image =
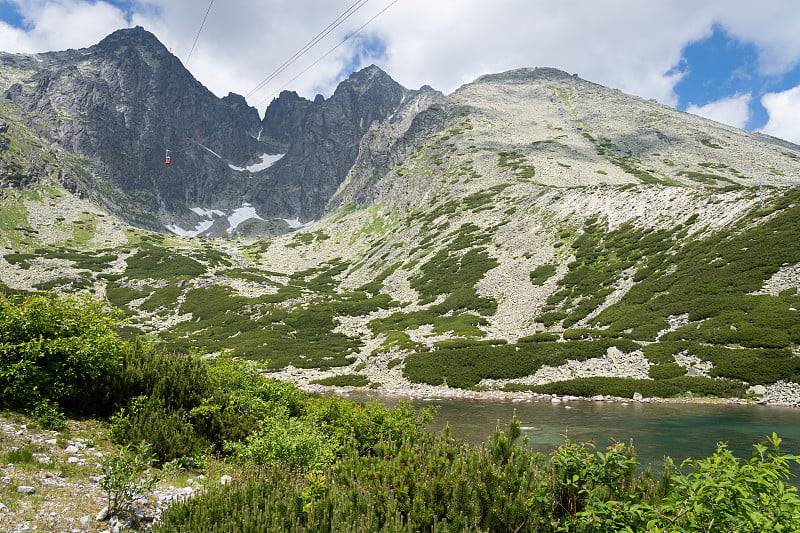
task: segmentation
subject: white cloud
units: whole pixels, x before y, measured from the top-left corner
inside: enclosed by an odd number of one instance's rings
[[[714,24],[721,24],[730,35],[758,45],[763,73],[778,74],[800,61],[800,13],[794,0],[723,0],[652,2],[633,0],[567,0],[545,4],[526,0],[399,0],[363,31],[385,44],[385,56],[372,60],[409,89],[428,84],[447,93],[485,73],[523,67],[552,66],[604,85],[672,105],[678,103],[673,89],[680,75],[666,74],[679,62],[682,49],[689,43],[707,37]],[[201,82],[221,97],[231,91],[245,95],[341,14],[351,2],[321,2],[317,0],[228,0],[214,3],[188,67]],[[43,51],[92,45],[116,28],[140,24],[153,33],[184,62],[209,4],[195,0],[131,0],[128,14],[102,0],[13,0],[25,17],[27,30],[0,31],[0,49],[8,51]],[[354,56],[354,39],[339,47],[305,74],[300,73],[386,6],[391,0],[372,0],[271,83],[247,99],[261,110],[284,87],[310,98],[319,92],[329,96]]]
[[[767,109],[769,116],[768,122],[760,131],[795,143],[800,145],[800,85],[789,90],[777,93],[769,93],[764,95],[761,100],[762,105]]]
[[[3,51],[28,53],[86,47],[96,43],[114,30],[129,26],[124,13],[118,8],[102,1],[90,2],[83,0],[60,0],[56,1],[36,0],[14,0],[25,23],[26,30],[15,29],[10,32],[0,31],[0,47]]]
[[[701,106],[691,105],[686,109],[687,112],[739,128],[744,128],[750,117],[749,105],[753,95],[747,94],[738,94],[733,96],[721,99]]]
[[[764,75],[779,75],[800,63],[800,33],[798,29],[800,22],[800,11],[795,0],[765,0],[757,2],[750,0],[729,0],[723,4],[718,4],[721,8],[715,18],[732,35],[746,41],[753,42],[758,47],[759,57],[759,70]]]

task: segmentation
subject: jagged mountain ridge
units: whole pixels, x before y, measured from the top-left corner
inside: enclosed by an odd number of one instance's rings
[[[296,93],[284,92],[266,109],[261,136],[286,145],[286,155],[266,171],[270,181],[263,186],[256,186],[246,199],[255,205],[263,206],[268,212],[280,212],[288,208],[291,212],[305,221],[317,219],[324,215],[326,203],[337,189],[356,159],[361,138],[371,126],[396,113],[398,108],[418,99],[418,91],[409,91],[395,82],[378,67],[372,66],[353,74],[340,84],[329,99],[316,98],[313,102],[299,97]]]
[[[425,162],[411,161],[422,147],[441,152],[440,145],[444,142],[463,155],[451,157],[450,166],[467,165],[486,175],[496,168],[497,152],[506,151],[515,161],[505,167],[513,173],[525,165],[528,179],[548,186],[573,186],[599,184],[652,183],[720,187],[737,184],[746,186],[769,185],[781,186],[796,185],[800,179],[800,164],[797,145],[766,135],[747,132],[604,87],[552,68],[533,68],[483,76],[422,111],[407,128],[398,129],[389,124],[374,130],[362,141],[361,157],[330,204],[340,206],[354,200],[366,205],[372,202],[408,201],[408,193],[398,172],[411,166],[418,169]],[[445,164],[432,173],[438,177],[448,172]],[[474,189],[467,186],[454,195]],[[424,186],[415,180],[415,188]]]
[[[6,98],[27,114],[27,123],[40,135],[69,153],[84,159],[87,172],[107,183],[110,190],[100,193],[105,204],[124,216],[129,212],[151,217],[179,213],[186,202],[201,202],[222,195],[226,181],[219,178],[232,173],[226,164],[206,151],[202,145],[234,162],[243,162],[259,146],[253,136],[259,126],[257,112],[242,113],[243,98],[218,99],[194,79],[153,35],[140,28],[115,32],[89,49],[47,54],[39,69],[23,82],[12,85],[5,93]],[[171,151],[179,170],[163,165],[166,149]],[[104,188],[96,182],[92,190],[99,192]]]
[[[141,27],[117,31],[91,48],[33,55],[1,55],[6,100],[35,137],[53,143],[72,157],[59,173],[72,190],[82,190],[131,223],[156,230],[187,228],[190,234],[228,235],[233,228],[223,213],[231,213],[243,205],[251,205],[249,232],[271,234],[289,229],[280,219],[309,222],[348,202],[424,201],[437,186],[417,178],[412,194],[392,172],[427,143],[468,116],[484,145],[473,145],[463,134],[453,136],[463,149],[475,146],[469,164],[479,171],[494,168],[494,151],[513,149],[516,167],[524,163],[535,182],[551,185],[656,182],[719,186],[732,183],[788,184],[797,173],[794,145],[766,136],[747,133],[593,84],[555,69],[525,69],[484,76],[446,97],[429,87],[409,92],[374,65],[349,77],[327,100],[318,95],[312,102],[286,90],[271,103],[262,120],[240,95],[231,94],[219,100],[197,81],[155,37]],[[263,156],[274,158],[272,165],[251,166]],[[163,152],[171,149],[173,164],[163,165]]]
[[[41,137],[82,160],[81,171],[96,178],[84,187],[116,213],[135,225],[163,231],[171,222],[190,227],[204,217],[190,210],[230,212],[245,203],[251,203],[268,231],[287,227],[271,221],[276,218],[311,220],[323,215],[323,207],[355,160],[361,134],[375,121],[392,114],[408,92],[377,68],[368,68],[345,80],[330,99],[319,97],[312,102],[287,93],[275,100],[262,121],[240,95],[230,94],[221,100],[201,85],[155,37],[141,27],[117,31],[91,48],[28,56],[4,54],[0,57],[6,85],[5,99],[19,110],[24,122]],[[252,166],[264,155],[284,155],[268,169]],[[294,107],[288,118],[277,119],[286,105]],[[172,166],[164,165],[165,150],[171,150]],[[216,226],[224,233],[224,220]]]

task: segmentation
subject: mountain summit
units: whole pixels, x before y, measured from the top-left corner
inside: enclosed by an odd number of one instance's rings
[[[80,174],[88,181],[83,188],[131,223],[163,231],[165,226],[196,225],[209,212],[228,213],[248,203],[260,214],[267,231],[280,231],[281,224],[267,222],[277,218],[310,220],[321,216],[325,204],[354,162],[360,138],[373,121],[382,120],[395,111],[407,92],[374,65],[356,73],[342,83],[330,99],[318,98],[313,103],[286,92],[273,102],[262,121],[240,95],[230,94],[220,100],[198,82],[152,34],[140,27],[117,31],[88,49],[28,56],[2,55],[3,66],[17,66],[15,82],[5,89],[5,97],[22,115],[22,119],[38,135],[79,158]],[[164,164],[167,149],[171,155],[170,167]],[[273,168],[262,162],[277,160]]]

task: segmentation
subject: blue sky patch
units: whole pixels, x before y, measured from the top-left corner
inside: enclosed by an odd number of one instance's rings
[[[137,2],[132,1],[128,0],[104,0],[105,3],[115,6],[123,12],[129,21],[134,11],[134,6]]]
[[[669,72],[669,74],[682,73],[684,77],[675,85],[674,90],[679,99],[677,107],[685,111],[689,105],[702,106],[715,101],[740,94],[749,94],[753,97],[750,102],[750,118],[745,128],[752,131],[763,126],[769,118],[766,110],[761,104],[760,99],[765,93],[785,91],[800,84],[800,64],[783,76],[766,77],[759,72],[759,52],[754,43],[743,41],[731,36],[721,26],[715,25],[711,36],[703,40],[691,43],[683,49],[680,63]]]
[[[353,50],[353,53],[341,71],[337,76],[338,80],[346,79],[350,74],[370,64],[379,62],[386,54],[386,44],[375,34],[358,34],[346,36],[351,42],[350,48]]]
[[[24,21],[16,5],[6,1],[0,0],[0,20],[5,22],[14,27],[20,28],[24,28]]]

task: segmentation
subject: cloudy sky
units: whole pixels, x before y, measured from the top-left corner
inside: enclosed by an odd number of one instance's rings
[[[230,91],[245,95],[249,103],[262,111],[281,89],[291,89],[311,99],[317,92],[329,97],[335,85],[353,71],[374,62],[407,88],[416,89],[425,83],[447,93],[483,74],[530,66],[549,66],[579,74],[582,78],[746,129],[768,133],[800,144],[800,6],[796,0],[563,0],[557,1],[521,0],[0,0],[0,50],[8,52],[38,52],[91,46],[116,29],[140,25],[154,33],[204,85],[222,97]]]

